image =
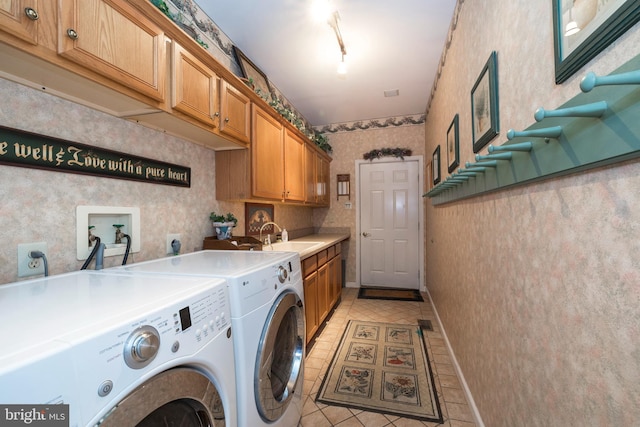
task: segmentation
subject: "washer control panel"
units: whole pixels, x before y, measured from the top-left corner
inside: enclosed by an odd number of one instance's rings
[[[235,318],[242,317],[273,300],[285,287],[296,288],[302,288],[302,277],[300,259],[297,253],[283,252],[278,262],[249,272],[240,276],[227,278],[233,297],[231,301],[232,307],[231,312]]]

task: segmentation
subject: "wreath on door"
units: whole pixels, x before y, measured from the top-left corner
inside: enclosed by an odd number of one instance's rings
[[[392,156],[398,158],[404,159],[405,156],[411,156],[412,152],[410,149],[396,147],[398,148],[389,148],[375,149],[363,154],[363,159],[372,161],[374,159],[380,158],[386,156]]]

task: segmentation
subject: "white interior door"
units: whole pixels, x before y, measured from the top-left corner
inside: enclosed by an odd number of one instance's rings
[[[420,228],[420,161],[405,159],[405,161],[376,162],[364,162],[359,164],[359,223],[360,285],[365,286],[373,286],[416,289],[420,288],[421,243]]]

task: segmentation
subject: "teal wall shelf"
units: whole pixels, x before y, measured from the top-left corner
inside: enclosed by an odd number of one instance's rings
[[[640,157],[640,55],[607,76],[598,76],[588,72],[579,85],[582,92],[556,110],[538,109],[533,116],[536,122],[523,131],[508,130],[506,143],[497,146],[489,145],[488,155],[476,155],[476,161],[467,163],[424,195],[431,199],[433,205],[438,205],[472,197],[516,186],[599,167]]]

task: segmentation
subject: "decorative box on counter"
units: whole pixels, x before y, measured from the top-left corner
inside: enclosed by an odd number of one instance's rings
[[[218,240],[216,236],[207,236],[203,242],[203,249],[208,250],[249,250],[262,251],[262,245],[258,239],[250,236],[233,236],[229,239],[222,240]]]

